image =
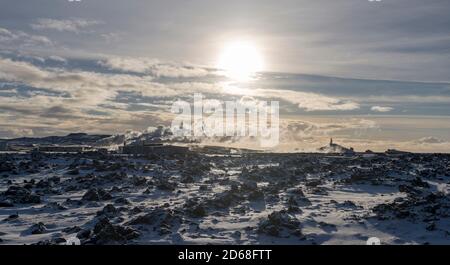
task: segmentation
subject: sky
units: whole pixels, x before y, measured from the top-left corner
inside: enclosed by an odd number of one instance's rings
[[[450,144],[450,2],[446,0],[384,0],[375,3],[365,0],[225,1],[187,0],[183,1],[105,0],[84,0],[77,2],[62,0],[0,0],[0,138],[31,136],[64,135],[73,132],[104,133],[121,133],[171,123],[170,105],[177,99],[192,100],[194,93],[203,93],[210,99],[231,100],[280,100],[281,132],[280,150],[308,150],[326,144],[331,136],[340,143],[361,150],[383,150],[390,148],[424,152],[448,152]],[[250,80],[236,80],[228,76],[218,67],[221,56],[233,42],[250,43],[262,58],[263,68]]]

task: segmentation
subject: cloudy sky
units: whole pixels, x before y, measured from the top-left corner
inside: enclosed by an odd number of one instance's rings
[[[279,100],[282,119],[282,143],[303,150],[323,145],[331,135],[344,144],[360,149],[383,150],[390,147],[415,151],[449,152],[450,142],[450,1],[386,0],[371,2],[366,0],[224,1],[205,1],[84,0],[77,2],[62,0],[0,0],[0,138],[27,136],[63,135],[71,132],[120,133],[130,130],[143,130],[150,126],[171,123],[170,105],[177,99],[190,99],[197,91],[213,99],[230,100],[250,97],[256,100]],[[263,61],[262,71],[250,80],[233,80],[218,69],[218,62],[229,44],[242,41],[251,44]]]

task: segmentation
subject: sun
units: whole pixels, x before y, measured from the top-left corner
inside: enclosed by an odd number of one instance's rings
[[[261,55],[256,46],[251,43],[242,41],[238,41],[226,45],[219,58],[217,66],[220,69],[225,71],[225,73],[229,78],[240,81],[244,81],[252,79],[256,73],[263,70],[263,60]]]

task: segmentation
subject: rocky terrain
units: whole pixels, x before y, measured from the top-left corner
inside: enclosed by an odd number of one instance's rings
[[[365,244],[369,237],[378,237],[383,244],[448,244],[450,240],[450,202],[448,193],[450,184],[450,155],[428,154],[358,154],[351,156],[312,154],[235,153],[227,154],[199,150],[186,155],[175,157],[138,157],[115,154],[86,153],[82,154],[6,153],[0,154],[0,244],[65,244],[67,239],[76,236],[85,244]]]

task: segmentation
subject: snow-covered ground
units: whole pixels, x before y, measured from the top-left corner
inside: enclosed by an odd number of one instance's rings
[[[88,154],[0,154],[0,244],[64,244],[66,239],[77,235],[83,244],[356,244],[365,244],[369,237],[378,237],[383,244],[450,244],[450,202],[448,196],[450,176],[450,156],[407,154],[397,156],[375,155],[361,155],[347,157],[318,154],[286,154],[252,153],[221,155],[198,151],[185,156],[160,158],[140,158],[114,155]]]

